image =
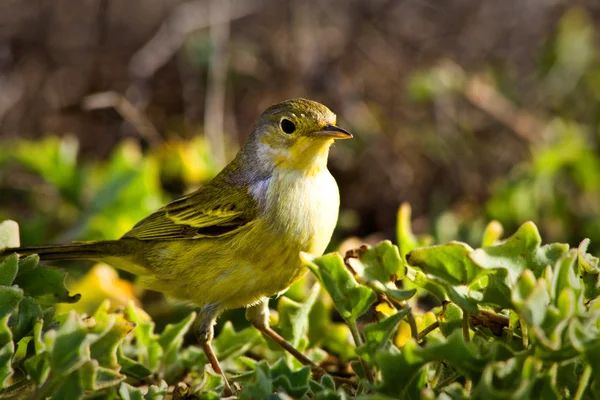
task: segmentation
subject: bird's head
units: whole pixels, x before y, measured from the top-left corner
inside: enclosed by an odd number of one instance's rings
[[[264,163],[274,168],[296,170],[310,174],[315,173],[326,166],[327,157],[329,148],[335,140],[352,138],[351,134],[343,129],[336,126],[336,115],[325,106],[317,102],[299,98],[276,104],[266,109],[260,117],[250,138],[247,147],[252,152],[257,162]]]

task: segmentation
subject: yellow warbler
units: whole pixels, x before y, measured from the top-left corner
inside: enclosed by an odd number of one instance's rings
[[[174,201],[142,220],[119,240],[79,243],[57,246],[27,247],[7,249],[4,253],[16,252],[22,255],[37,253],[44,260],[69,260],[88,259],[103,262],[140,276],[142,284],[149,288],[197,305],[200,309],[193,328],[214,369],[223,376],[225,395],[232,392],[211,347],[214,321],[224,310],[248,306],[247,317],[260,330],[277,341],[305,364],[312,363],[268,326],[267,298],[286,289],[306,272],[299,258],[300,251],[321,255],[330,239],[338,218],[339,194],[336,182],[327,169],[327,160],[329,149],[334,140],[352,138],[351,134],[336,126],[336,115],[323,105],[306,99],[294,99],[271,106],[261,115],[248,140],[232,162],[204,187]]]

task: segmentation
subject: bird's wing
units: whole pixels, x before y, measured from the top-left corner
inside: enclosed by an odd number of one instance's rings
[[[205,237],[214,237],[229,234],[252,223],[258,212],[258,206],[255,200],[248,194],[247,188],[239,188],[222,185],[213,185],[209,185],[174,201],[142,220],[123,236],[126,238],[133,238],[141,240],[172,239],[191,239]]]

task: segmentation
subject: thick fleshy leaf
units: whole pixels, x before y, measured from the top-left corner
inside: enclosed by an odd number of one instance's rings
[[[397,246],[393,245],[390,241],[386,240],[381,242],[375,246],[371,246],[365,245],[356,250],[352,258],[357,259],[356,267],[352,266],[356,277],[358,281],[364,284],[375,282],[379,282],[383,285],[403,278],[405,273],[404,267],[404,263],[401,257]]]
[[[43,314],[42,309],[38,303],[32,298],[28,296],[24,296],[18,306],[18,313],[11,328],[13,335],[13,340],[17,342],[26,335],[30,335],[33,331],[34,326],[37,321],[43,318]]]
[[[63,377],[57,381],[58,385],[54,389],[52,394],[54,398],[59,399],[79,399],[83,396],[84,390],[81,378],[82,370],[77,369],[72,371],[68,375]]]
[[[152,371],[142,364],[130,358],[123,355],[121,348],[117,349],[117,358],[118,362],[121,367],[121,372],[133,378],[140,380],[147,377],[152,374]]]
[[[352,275],[345,266],[343,259],[339,254],[335,253],[328,254],[317,258],[307,253],[301,252],[301,258],[304,263],[317,277],[323,286],[328,292],[332,298],[337,310],[346,321],[355,321],[360,315],[364,314],[371,305],[375,302],[376,298],[375,293],[369,288],[358,284]]]
[[[213,340],[213,347],[220,360],[224,360],[230,358],[235,358],[243,354],[264,340],[261,333],[253,327],[246,328],[240,331],[236,331],[230,321],[227,321],[223,326],[221,331],[215,340]]]
[[[488,223],[484,231],[481,246],[486,247],[495,245],[496,243],[501,237],[503,233],[503,228],[499,221],[493,220]]]
[[[192,312],[188,317],[176,324],[168,324],[157,340],[164,352],[164,357],[163,363],[172,362],[171,358],[177,356],[175,354],[180,347],[183,341],[183,337],[189,329],[196,316],[196,312]]]
[[[115,386],[124,380],[127,376],[119,374],[116,370],[99,366],[96,360],[89,360],[83,364],[79,370],[82,386],[85,390],[96,391]]]
[[[89,359],[89,344],[90,340],[87,329],[76,314],[77,313],[71,312],[63,323],[57,330],[49,332],[45,335],[46,346],[51,350],[50,361],[53,373],[59,376],[68,374],[78,368]]]
[[[482,270],[482,269],[467,256],[474,250],[466,244],[459,242],[452,242],[447,244],[416,249],[407,255],[407,260],[410,265],[417,266],[426,274],[434,277],[451,285],[468,285],[475,279]]]
[[[384,294],[396,301],[404,301],[412,297],[416,293],[416,289],[406,290],[398,290],[395,282],[404,278],[406,271],[406,267],[404,262],[399,253],[398,247],[394,245],[389,241],[384,241],[373,247],[366,245],[361,246],[360,248],[347,253],[345,260],[358,282],[371,288],[378,293]]]
[[[537,326],[541,325],[546,314],[547,306],[550,301],[548,293],[547,281],[542,279],[536,280],[531,270],[525,270],[518,280],[515,288],[516,290],[512,292],[513,296],[512,298],[517,310],[529,324]]]
[[[577,250],[578,254],[578,259],[579,275],[584,287],[584,294],[586,299],[592,299],[600,295],[600,274],[599,259],[587,253],[587,251],[590,241],[589,239],[584,239],[580,244]]]
[[[301,342],[307,343],[307,336],[309,325],[309,315],[322,289],[318,283],[313,286],[307,299],[302,303],[298,303],[286,297],[281,297],[278,303],[279,322],[278,326],[283,337],[287,339],[294,347],[300,351],[304,350],[305,346],[300,346]],[[289,362],[293,363],[298,362],[290,354],[286,353],[286,356]]]
[[[47,352],[42,352],[25,360],[24,365],[25,369],[27,373],[38,385],[42,385],[46,380],[50,373],[51,368],[50,363],[50,354]]]
[[[282,357],[270,369],[270,375],[275,388],[279,387],[287,393],[295,398],[300,398],[308,391],[309,387],[310,367],[305,366],[296,371],[292,371]]]
[[[4,388],[9,379],[12,375],[13,371],[11,363],[14,353],[14,344],[11,340],[0,347],[0,389]],[[6,322],[0,320],[0,324],[4,324]]]
[[[66,272],[57,268],[45,267],[37,267],[25,272],[19,272],[14,283],[23,289],[26,295],[30,296],[43,305],[50,305],[58,303],[72,303],[76,302],[80,299],[81,295],[77,294],[73,296],[69,296],[69,292],[66,288],[64,283],[66,276]]]
[[[150,319],[144,311],[136,307],[134,303],[130,302],[126,308],[125,312],[129,319],[136,324],[134,331],[134,335],[139,343],[136,347],[137,353],[137,361],[143,365],[151,371],[157,369],[160,364],[164,352],[157,340],[158,335],[154,334],[154,330],[155,324]]]
[[[168,384],[162,379],[159,385],[151,385],[148,389],[147,393],[144,397],[145,400],[162,400],[168,397]]]
[[[551,295],[556,305],[560,294],[565,289],[569,289],[573,291],[574,297],[574,301],[578,302],[574,304],[579,310],[582,307],[578,304],[582,290],[581,283],[577,275],[577,266],[576,261],[578,256],[576,249],[571,249],[566,253],[556,262],[551,283]]]
[[[543,378],[540,373],[542,368],[542,362],[534,357],[525,355],[514,357],[507,362],[502,362],[490,363],[485,369],[480,382],[474,390],[477,397],[495,399],[519,399],[540,398],[541,393],[536,392],[542,390],[542,385],[536,386],[538,379]]]
[[[30,271],[34,269],[38,266],[40,258],[37,254],[33,254],[19,259],[18,264],[18,275],[29,272]]]
[[[270,371],[266,361],[262,361],[258,363],[254,372],[254,381],[244,385],[244,389],[239,396],[240,400],[266,399],[273,394],[273,385],[270,376]]]
[[[396,232],[399,250],[401,257],[405,259],[406,255],[419,245],[417,238],[413,235],[411,224],[411,206],[407,203],[403,203],[400,207],[397,214],[397,223]]]
[[[12,254],[0,261],[0,286],[11,286],[17,274],[18,268],[18,258],[17,254]]]
[[[144,396],[143,391],[139,389],[128,384],[124,382],[120,384],[119,393],[122,400],[144,400]]]
[[[90,345],[90,354],[93,359],[97,360],[100,366],[105,368],[118,369],[119,367],[117,350],[123,339],[136,327],[132,322],[126,321],[116,320],[116,316],[113,315],[111,319],[103,322],[109,326],[109,328],[104,334]]]
[[[434,361],[443,361],[450,364],[460,373],[476,382],[478,381],[486,364],[485,357],[476,353],[479,346],[483,347],[483,341],[477,345],[465,343],[461,330],[457,330],[444,340],[432,338],[426,347],[421,348],[414,340],[410,340],[401,351],[392,352],[380,351],[376,356],[377,364],[381,367],[382,381],[378,388],[383,393],[392,396],[398,396],[402,397],[410,386],[411,380],[418,376],[422,378],[419,372],[426,363]],[[504,351],[500,352],[496,349],[490,349],[487,353],[498,354],[511,354]],[[424,381],[421,388],[428,382]],[[486,354],[483,350],[478,351]]]
[[[531,269],[536,277],[540,277],[547,265],[553,265],[568,249],[568,245],[557,243],[541,246],[541,238],[537,228],[533,222],[527,222],[520,227],[515,234],[511,236],[504,242],[496,246],[487,247],[475,250],[468,254],[472,261],[483,268],[489,269],[506,268],[510,281],[513,285],[524,270]]]

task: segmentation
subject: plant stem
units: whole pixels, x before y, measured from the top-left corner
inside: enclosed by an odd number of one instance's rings
[[[411,335],[416,341],[420,340],[418,338],[419,335],[418,330],[416,323],[416,320],[412,312],[412,309],[409,308],[409,312],[406,317],[407,320],[409,324],[411,331]]]
[[[35,389],[35,382],[32,380],[24,379],[6,388],[0,389],[0,399],[23,399],[30,398],[31,394]]]
[[[420,332],[418,334],[417,341],[420,341],[428,334],[439,327],[439,323],[440,322],[436,321],[435,322],[431,324],[424,329]]]
[[[528,326],[521,316],[519,316],[519,321],[521,329],[522,341],[522,343],[525,350],[529,347],[528,334]]]
[[[469,326],[470,318],[470,313],[466,311],[463,311],[462,331],[466,343],[470,342]]]
[[[434,389],[436,392],[440,392],[443,388],[456,380],[460,375],[458,372],[454,372],[441,381]]]
[[[355,343],[355,346],[358,347],[362,345],[362,340],[358,331],[358,328],[355,321],[347,321],[349,327]],[[365,374],[369,382],[372,383],[374,382],[374,378],[372,373],[368,364],[362,357],[358,356],[360,362],[365,372]]]
[[[437,362],[435,366],[435,369],[434,374],[429,384],[431,388],[435,388],[436,387],[441,375],[442,371],[442,364],[441,362]]]
[[[584,393],[588,385],[592,370],[591,365],[587,364],[580,379],[577,391],[573,399],[578,400],[582,399]]]

